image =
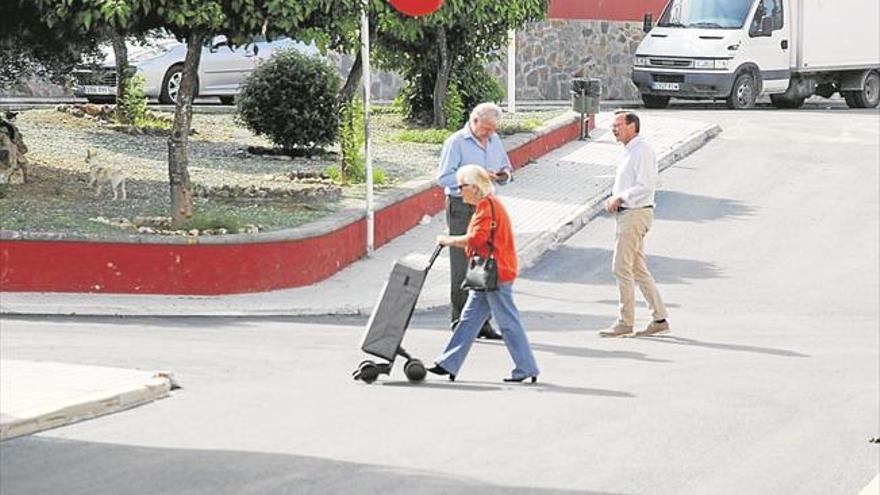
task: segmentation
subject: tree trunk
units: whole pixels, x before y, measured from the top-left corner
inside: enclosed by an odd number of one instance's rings
[[[450,74],[449,51],[447,41],[445,28],[439,27],[437,34],[437,42],[439,53],[439,62],[435,82],[433,96],[433,126],[436,128],[445,128],[447,123],[444,108]]]
[[[358,89],[363,73],[362,57],[360,51],[358,51],[345,83],[339,94],[339,100],[342,105],[346,105],[352,101]]]
[[[130,123],[132,117],[126,114],[123,106],[123,102],[125,98],[126,85],[128,78],[132,76],[129,70],[128,54],[124,36],[115,31],[111,33],[111,38],[115,59],[116,83],[116,114],[123,122]]]
[[[204,39],[204,34],[199,32],[191,32],[187,38],[187,52],[185,58],[182,80],[176,104],[174,121],[168,143],[168,161],[171,207],[171,225],[174,230],[180,228],[185,221],[192,216],[192,194],[188,169],[188,138],[191,126],[192,110],[192,103],[196,88],[198,67],[200,62],[201,50]]]

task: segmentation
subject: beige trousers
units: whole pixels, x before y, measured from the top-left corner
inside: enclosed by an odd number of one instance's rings
[[[619,314],[617,324],[634,326],[635,289],[633,283],[637,283],[646,300],[654,320],[661,320],[667,317],[666,309],[652,276],[647,267],[643,240],[653,224],[654,212],[653,208],[641,208],[621,211],[616,214],[616,239],[612,265],[619,291]]]

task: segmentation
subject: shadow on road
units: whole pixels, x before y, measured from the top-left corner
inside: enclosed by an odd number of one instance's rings
[[[661,220],[696,222],[708,222],[728,218],[741,219],[755,215],[755,209],[738,200],[696,195],[674,191],[657,191],[656,196],[657,206],[655,218]]]
[[[495,383],[479,381],[463,381],[458,378],[455,382],[445,381],[428,381],[415,384],[401,381],[393,382],[383,382],[381,386],[402,387],[417,389],[422,388],[434,390],[447,389],[451,391],[482,392],[522,391],[530,393],[535,392],[544,392],[619,398],[632,398],[636,396],[628,392],[614,390],[560,385],[541,381],[539,376],[539,381],[534,384],[529,383],[500,385]]]
[[[493,495],[523,495],[578,494],[613,495],[607,492],[597,492],[498,485],[456,475],[377,464],[366,464],[299,455],[235,451],[159,448],[28,437],[3,443],[1,491],[5,493],[63,494],[187,494],[238,495],[287,494],[310,495],[383,493],[388,494],[421,494],[475,493]]]
[[[803,358],[811,356],[790,350],[746,345],[738,344],[731,344],[707,342],[693,339],[666,335],[668,336],[640,337],[640,339],[669,344],[683,345],[710,348],[714,349],[765,354],[788,357],[799,357]]]
[[[538,265],[526,272],[521,278],[526,280],[593,285],[616,285],[616,281],[611,271],[613,250],[601,248],[580,248],[563,246],[556,250],[546,253]],[[721,269],[713,263],[687,259],[653,255],[648,253],[648,266],[658,284],[685,284],[692,280],[702,280],[723,277]],[[582,267],[582,269],[573,269],[573,267]]]

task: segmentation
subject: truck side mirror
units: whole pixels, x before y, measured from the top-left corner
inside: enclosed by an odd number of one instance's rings
[[[772,16],[767,15],[762,17],[761,22],[761,36],[771,36],[773,29],[773,20]]]
[[[651,31],[653,27],[653,24],[652,13],[649,12],[644,14],[643,25],[643,32],[647,33]]]

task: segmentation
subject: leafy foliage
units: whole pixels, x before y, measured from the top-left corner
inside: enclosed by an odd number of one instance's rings
[[[257,68],[244,84],[237,98],[237,109],[240,122],[257,134],[266,136],[279,146],[288,150],[298,148],[315,149],[335,142],[339,131],[339,105],[336,97],[340,84],[340,78],[335,68],[323,58],[306,56],[294,50],[287,50],[277,54]]]
[[[507,43],[508,29],[517,29],[529,22],[543,19],[548,7],[548,0],[446,0],[441,8],[433,14],[419,18],[411,18],[398,14],[389,7],[371,5],[378,12],[377,59],[382,67],[400,72],[410,86],[410,93],[404,103],[410,118],[417,121],[427,121],[427,116],[433,114],[434,85],[438,78],[441,50],[438,44],[442,38],[438,33],[444,29],[450,72],[450,83],[458,86],[466,112],[479,102],[500,100],[504,95],[498,84],[488,82],[491,77],[482,67],[491,60],[498,59]]]
[[[92,33],[84,33],[74,24],[63,24],[51,28],[42,20],[41,11],[34,2],[27,0],[5,0],[0,17],[0,88],[10,88],[32,77],[45,78],[57,83],[65,83],[72,69],[91,57],[97,56],[100,37]]]

